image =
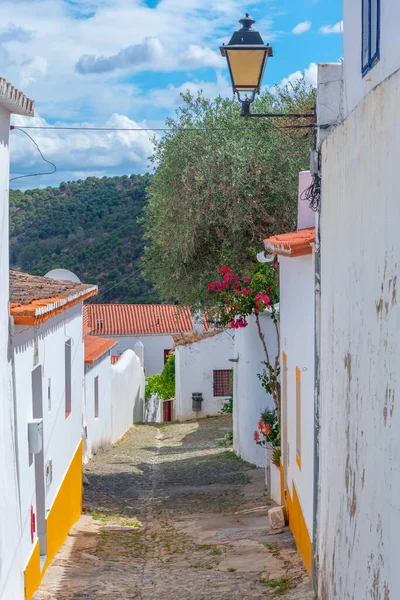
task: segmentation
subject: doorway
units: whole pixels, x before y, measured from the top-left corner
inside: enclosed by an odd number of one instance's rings
[[[43,434],[42,451],[34,456],[35,468],[36,509],[36,518],[37,534],[39,539],[41,562],[45,560],[47,552],[46,527],[46,497],[45,476],[44,453],[44,431]],[[38,366],[32,372],[32,408],[33,418],[43,419],[43,394],[42,367]]]

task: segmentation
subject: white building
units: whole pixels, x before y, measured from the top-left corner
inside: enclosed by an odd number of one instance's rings
[[[226,331],[205,334],[202,339],[195,341],[185,340],[184,336],[176,342],[175,357],[176,398],[174,408],[174,419],[182,421],[197,418],[220,414],[221,409],[228,399],[232,390],[233,363],[229,360],[233,358],[234,350],[234,331]],[[201,411],[193,411],[192,393],[202,394]]]
[[[135,350],[136,342],[142,342],[144,349],[144,366],[146,376],[161,373],[167,357],[174,344],[173,335],[194,331],[193,318],[189,308],[170,305],[106,304],[94,304],[85,306],[85,323],[91,330],[92,335],[110,337],[119,342],[113,351],[117,355],[121,355],[127,349]]]
[[[340,124],[322,137],[321,156],[321,207],[320,218],[321,250],[320,374],[319,381],[319,456],[316,566],[317,592],[320,600],[373,598],[385,600],[400,597],[400,571],[397,564],[400,551],[400,412],[396,403],[400,393],[400,307],[398,299],[398,285],[400,258],[400,205],[399,182],[400,132],[400,45],[398,34],[400,7],[398,0],[344,0],[344,64],[336,67],[336,79],[340,85],[336,96],[331,98],[338,108],[331,113],[339,116]],[[319,95],[323,94],[326,79],[323,65],[319,70]],[[321,97],[318,106],[319,123],[327,117]]]
[[[84,379],[84,360],[82,330],[82,302],[97,293],[97,287],[10,272],[10,310],[14,324],[12,336],[12,357],[14,368],[14,399],[16,407],[16,446],[19,481],[19,508],[21,512],[21,534],[17,537],[21,559],[17,566],[25,574],[25,597],[29,600],[39,585],[44,572],[64,541],[71,527],[80,518],[82,491],[82,399]]]
[[[18,469],[17,455],[16,406],[13,395],[11,354],[9,346],[9,196],[9,170],[10,150],[9,145],[10,117],[12,113],[28,116],[34,116],[34,103],[3,79],[0,78],[0,457],[2,472],[0,491],[0,600],[23,599],[24,589],[21,549],[21,536],[22,528],[19,498],[21,476]]]
[[[236,330],[235,337],[234,362],[234,393],[233,416],[233,444],[235,451],[243,460],[264,468],[266,464],[266,450],[254,442],[254,434],[263,411],[268,408],[273,409],[275,405],[272,397],[264,389],[258,376],[265,369],[262,361],[266,358],[255,320],[255,315],[247,316],[248,326],[244,328]],[[278,351],[277,335],[275,326],[268,312],[259,315],[261,329],[264,335],[270,356],[274,359]]]
[[[274,236],[264,241],[266,251],[271,254],[278,255],[280,266],[280,328],[281,350],[281,494],[280,503],[285,506],[288,520],[307,571],[311,576],[312,566],[313,516],[314,506],[314,379],[315,343],[314,260],[315,230],[315,214],[301,198],[302,193],[311,183],[310,172],[302,172],[299,181],[298,228],[296,232]]]
[[[119,440],[134,423],[144,421],[144,404],[145,382],[144,372],[139,357],[131,350],[127,350],[113,366],[111,359],[111,354],[117,342],[113,340],[95,336],[85,335],[84,340],[85,377],[83,412],[83,456],[85,463],[98,449]]]
[[[115,340],[88,335],[84,335],[84,349],[85,377],[83,411],[83,429],[84,437],[83,458],[86,463],[97,450],[111,442],[111,379],[112,375],[111,352],[117,343]]]

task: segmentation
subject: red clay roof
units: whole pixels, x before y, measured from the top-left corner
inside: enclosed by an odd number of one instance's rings
[[[113,365],[117,363],[120,357],[119,355],[112,355],[111,358],[111,364]],[[102,339],[104,338],[99,338]]]
[[[10,270],[10,312],[16,324],[31,325],[37,325],[97,294],[97,286],[89,285],[67,281],[60,281],[49,278],[30,275]]]
[[[110,351],[110,349],[117,345],[117,341],[101,337],[87,335],[84,339],[84,360],[86,364],[92,364],[103,356]]]
[[[107,304],[84,305],[85,318],[94,335],[160,335],[181,333],[193,330],[193,321],[191,312],[189,307],[181,307],[174,305]]]
[[[315,227],[312,228],[302,229],[295,232],[273,236],[263,241],[264,243],[265,249],[272,254],[293,257],[306,255],[312,253],[312,246],[315,242]]]

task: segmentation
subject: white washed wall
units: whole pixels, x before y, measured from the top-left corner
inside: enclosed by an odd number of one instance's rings
[[[174,342],[171,335],[149,335],[145,336],[139,336],[135,337],[131,336],[110,336],[119,343],[113,348],[112,353],[114,355],[121,354],[129,349],[134,350],[135,348],[135,344],[139,341],[144,345],[144,366],[146,376],[161,373],[164,366],[164,350],[169,350],[173,348]]]
[[[280,267],[280,314],[281,350],[287,354],[287,384],[288,432],[289,454],[287,480],[289,491],[292,498],[292,481],[295,484],[302,510],[311,539],[313,528],[313,509],[314,427],[314,322],[314,263],[312,255],[292,258],[279,257]],[[300,369],[301,385],[301,471],[296,461],[296,367]]]
[[[84,460],[87,461],[97,449],[111,442],[111,385],[112,367],[110,357],[110,351],[93,365],[87,366],[85,370],[85,387],[83,417],[83,424],[87,434],[86,441],[84,444]],[[99,411],[97,419],[95,416],[95,378],[98,377],[98,391]]]
[[[22,540],[22,559],[24,568],[33,549],[30,533],[30,508],[32,504],[35,509],[35,471],[34,462],[30,465],[27,432],[28,423],[32,418],[32,372],[39,364],[42,368],[43,394],[43,418],[44,462],[52,458],[53,472],[53,480],[46,496],[46,510],[50,509],[81,439],[82,403],[84,376],[83,368],[84,364],[82,334],[82,305],[77,305],[37,327],[15,326],[14,349],[16,391],[16,400],[18,412],[18,429],[19,465],[21,478],[22,522],[23,531]],[[65,412],[65,344],[70,338],[72,345],[72,398],[71,413],[66,419]],[[48,409],[47,392],[47,382],[51,377],[51,410]]]
[[[209,415],[218,415],[227,397],[214,397],[213,384],[213,370],[219,370],[232,369],[233,363],[228,361],[234,355],[234,331],[225,331],[219,334],[191,344],[180,345],[175,348],[176,394],[174,418],[178,420],[186,420]],[[192,409],[192,393],[203,393],[202,411],[195,413]]]
[[[255,317],[247,317],[249,324],[246,328],[237,330],[235,336],[235,357],[239,357],[239,361],[235,363],[234,372],[234,397],[233,420],[234,448],[238,455],[247,461],[260,467],[265,467],[265,450],[254,442],[253,436],[262,412],[268,407],[274,409],[274,403],[272,397],[268,395],[262,386],[257,374],[263,371],[262,362],[265,356],[261,341],[258,334]],[[260,317],[261,328],[266,338],[267,345],[271,358],[275,358],[277,351],[277,339],[275,327],[268,313],[263,313]]]
[[[397,403],[400,392],[400,310],[398,300],[398,283],[400,259],[400,234],[399,167],[400,145],[400,71],[370,93],[351,115],[325,141],[322,148],[322,226],[321,326],[320,476],[318,506],[319,595],[321,600],[374,598],[383,599],[400,598],[400,571],[397,564],[400,551],[400,414]],[[395,13],[397,4],[389,2]],[[399,21],[393,18],[393,26]]]
[[[23,577],[20,542],[21,536],[21,524],[18,494],[18,479],[16,457],[14,408],[12,388],[11,366],[8,355],[9,307],[9,233],[8,224],[9,152],[9,128],[10,116],[9,112],[0,107],[0,457],[2,472],[0,490],[0,600],[6,600],[13,599],[18,600],[23,597],[24,584]]]
[[[398,25],[400,21],[400,2],[396,0],[389,0],[381,1],[380,50],[380,60],[363,78],[361,71],[361,62],[362,10],[362,0],[344,0],[344,66],[345,88],[344,107],[346,115],[353,111],[354,109],[369,92],[386,78],[396,72],[400,67],[400,45],[398,41]]]
[[[144,406],[145,376],[139,359],[133,350],[127,350],[121,357],[116,364],[111,366],[111,441],[114,442],[121,438],[134,423],[143,421],[144,417]]]

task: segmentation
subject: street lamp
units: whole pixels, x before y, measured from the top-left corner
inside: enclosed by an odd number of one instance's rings
[[[241,117],[273,117],[314,118],[315,114],[305,113],[297,114],[279,113],[250,114],[250,106],[254,102],[256,95],[260,93],[260,88],[268,58],[273,56],[272,47],[264,43],[260,33],[253,29],[254,20],[246,13],[245,17],[239,21],[243,27],[238,31],[234,32],[229,43],[220,47],[222,56],[226,57],[232,82],[233,93],[237,95],[242,107]],[[285,127],[314,127],[313,124],[295,126],[291,125]]]
[[[258,32],[251,27],[256,22],[247,15],[239,21],[242,25],[241,29],[233,34],[229,43],[220,47],[222,56],[226,57],[231,77],[233,90],[237,95],[239,100],[242,104],[242,113],[248,115],[250,112],[250,104],[254,101],[256,94],[260,94],[260,88],[266,65],[269,56],[273,57],[273,51],[269,44],[265,45],[259,32]],[[251,94],[250,98],[246,97],[248,93]],[[240,94],[246,94],[245,99]]]

